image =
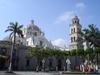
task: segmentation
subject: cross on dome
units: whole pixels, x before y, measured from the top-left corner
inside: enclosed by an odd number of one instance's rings
[[[34,20],[31,20],[31,24],[34,24]]]

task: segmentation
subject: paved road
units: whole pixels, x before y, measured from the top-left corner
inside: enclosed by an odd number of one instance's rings
[[[0,71],[0,75],[99,75],[97,74],[61,74],[58,72],[48,72],[50,73],[42,72],[37,72],[39,73],[35,72],[23,71],[18,71],[20,72],[16,71],[15,70],[15,74],[7,74],[9,73],[5,74],[4,71]]]

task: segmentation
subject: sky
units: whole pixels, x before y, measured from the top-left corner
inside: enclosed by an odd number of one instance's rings
[[[98,28],[100,28],[99,23],[100,25],[100,0],[0,0],[0,27],[1,25],[0,34],[1,34],[0,39],[1,40],[5,37],[9,35],[10,32],[5,33],[4,31],[6,30],[9,25],[10,22],[16,22],[16,20],[19,24],[20,25],[25,25],[30,24],[30,21],[33,20],[34,20],[35,25],[37,25],[41,30],[45,32],[45,37],[49,40],[51,40],[54,45],[61,46],[67,46],[70,44],[69,31],[69,25],[71,24],[71,20],[75,13],[79,17],[80,21],[81,26],[82,24],[82,29],[87,28],[89,24],[93,24],[97,25]]]

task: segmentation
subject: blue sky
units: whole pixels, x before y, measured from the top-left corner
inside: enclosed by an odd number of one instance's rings
[[[69,39],[69,24],[71,24],[71,20],[72,16],[76,13],[76,14],[80,19],[80,24],[84,27],[82,28],[88,27],[89,24],[96,24],[98,28],[100,28],[99,23],[100,25],[100,8],[99,10],[100,4],[100,0],[0,0],[0,23],[1,27],[0,32],[1,35],[0,38],[1,41],[4,37],[9,35],[9,31],[8,33],[4,33],[4,32],[9,24],[9,22],[13,22],[18,21],[19,23],[19,25],[26,25],[30,23],[30,19],[31,21],[33,18],[35,25],[37,25],[40,29],[45,32],[45,37],[53,42],[53,44],[61,46],[65,45],[68,46],[70,42]]]

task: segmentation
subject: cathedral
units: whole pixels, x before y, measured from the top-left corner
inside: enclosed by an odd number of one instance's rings
[[[81,31],[82,26],[80,25],[78,17],[75,14],[72,19],[72,23],[70,25],[70,43],[69,48],[65,47],[61,47],[55,46],[50,42],[52,41],[48,41],[45,37],[45,34],[39,27],[34,24],[34,20],[31,20],[30,24],[24,26],[22,30],[23,34],[24,34],[24,38],[19,38],[17,35],[15,42],[16,40],[15,49],[13,51],[12,68],[14,70],[33,70],[35,71],[37,67],[37,59],[36,57],[32,57],[27,54],[26,52],[29,48],[39,46],[52,48],[56,49],[67,50],[67,51],[81,47],[83,48],[83,44],[80,43],[76,41],[79,38],[77,37],[82,37],[77,33],[80,29]],[[7,58],[3,59],[5,58],[0,58],[0,70],[7,69],[8,69],[9,65],[10,54],[11,46],[11,41],[14,41],[10,39],[9,40],[9,36],[7,36],[2,40],[0,42],[0,54],[5,55],[3,56],[7,56]],[[59,70],[64,70],[64,66],[66,70],[67,69],[67,65],[65,60],[62,58],[56,59],[56,57],[52,57],[50,58],[46,58],[44,59],[45,61],[44,67],[47,68],[49,68],[49,70],[54,70],[52,71]],[[73,69],[75,69],[76,66],[80,64],[80,62],[78,58],[71,56],[67,56],[66,60],[68,58],[70,59],[71,63],[70,67]],[[43,66],[42,61],[44,60],[40,59],[42,60],[39,60],[39,68],[37,69],[41,70],[42,68],[42,64]]]

